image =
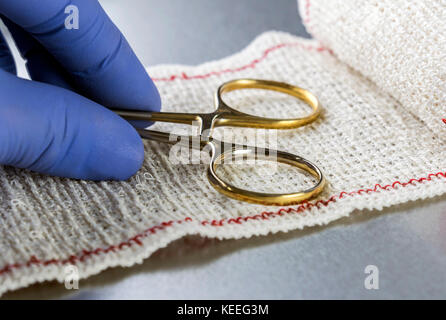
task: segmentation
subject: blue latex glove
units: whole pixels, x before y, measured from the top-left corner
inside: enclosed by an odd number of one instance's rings
[[[27,68],[34,82],[17,78],[15,65],[5,41],[0,35],[0,164],[24,168],[51,175],[92,180],[127,179],[141,167],[144,156],[142,140],[130,124],[103,106],[125,109],[159,111],[161,103],[157,89],[125,39],[103,10],[96,0],[0,0],[0,14],[11,33],[22,55],[27,61]],[[64,9],[69,5],[75,5],[79,10],[79,29],[66,29],[65,22],[68,15]]]

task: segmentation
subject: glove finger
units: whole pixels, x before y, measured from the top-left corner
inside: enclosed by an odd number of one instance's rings
[[[137,133],[130,124],[109,110],[73,92],[57,87],[42,83],[22,79],[0,70],[0,95],[2,99],[0,103],[0,164],[9,165],[56,176],[93,180],[107,180],[112,179],[123,180],[127,179],[139,169],[144,157],[144,153],[142,141]]]
[[[42,44],[69,73],[73,82],[83,95],[103,105],[110,107],[154,111],[159,111],[161,104],[159,94],[154,84],[132,50],[124,37],[110,19],[96,0],[79,0],[65,1],[43,0],[17,0],[13,1],[0,1],[0,12],[20,26]],[[79,28],[67,28],[66,22],[71,18],[76,19],[78,16]]]
[[[57,60],[36,40],[19,26],[7,18],[2,16],[2,19],[12,35],[17,46],[23,58],[26,62],[26,66],[31,79],[61,87],[79,93],[79,90],[73,86],[70,76],[63,68]],[[144,128],[150,126],[153,122],[143,121],[129,121],[133,126],[139,128]]]
[[[36,40],[19,26],[4,16],[1,16],[1,18],[13,37],[16,45],[22,57],[26,62],[26,67],[31,79],[42,82],[54,85],[71,90],[76,91],[70,83],[69,79],[69,75],[57,61],[54,57],[50,55],[46,49]]]
[[[9,47],[1,32],[0,33],[0,69],[4,69],[3,70],[15,75],[17,71],[15,63],[12,55],[9,49]]]

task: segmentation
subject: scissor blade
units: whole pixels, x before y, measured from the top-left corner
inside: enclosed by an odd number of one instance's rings
[[[115,113],[127,120],[139,120],[155,122],[159,121],[160,122],[176,123],[185,124],[192,124],[197,121],[201,119],[199,114],[180,113],[164,112],[152,112],[132,110],[121,110],[112,109]]]
[[[209,141],[203,141],[200,136],[187,136],[157,131],[144,129],[137,129],[137,131],[142,138],[164,143],[171,144],[178,144],[187,148],[201,150]]]
[[[152,113],[150,112],[140,111],[128,110],[118,109],[120,110],[114,109],[112,111],[127,120],[138,120],[149,121],[153,121],[152,117],[153,117]]]

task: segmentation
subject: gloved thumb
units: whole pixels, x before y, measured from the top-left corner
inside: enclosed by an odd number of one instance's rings
[[[0,164],[29,169],[38,172],[51,175],[92,180],[106,180],[110,179],[125,180],[135,173],[142,164],[144,153],[142,141],[133,127],[127,122],[109,110],[86,98],[67,90],[47,84],[20,79],[0,69]]]

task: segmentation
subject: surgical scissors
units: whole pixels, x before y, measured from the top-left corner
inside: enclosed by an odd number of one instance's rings
[[[276,81],[252,79],[237,79],[222,84],[218,89],[215,95],[215,111],[211,113],[187,113],[151,112],[124,110],[112,110],[127,120],[141,120],[155,122],[163,122],[187,124],[199,123],[199,136],[178,136],[173,140],[169,133],[145,129],[137,129],[141,137],[159,142],[172,144],[181,143],[184,147],[202,150],[210,147],[211,154],[210,163],[207,172],[207,176],[210,183],[217,191],[229,197],[239,200],[266,205],[289,205],[298,203],[318,195],[323,189],[325,185],[325,179],[323,173],[316,165],[301,157],[290,153],[269,149],[230,143],[223,142],[212,137],[212,130],[217,127],[227,126],[234,127],[244,127],[270,129],[289,129],[301,127],[312,122],[317,119],[321,111],[321,107],[317,97],[307,90],[285,83]],[[265,193],[242,189],[222,179],[217,173],[217,168],[228,158],[235,159],[242,157],[250,157],[270,161],[275,161],[297,167],[309,173],[316,178],[317,182],[311,188],[293,193]],[[222,98],[223,93],[242,89],[259,89],[276,91],[287,94],[303,101],[312,108],[312,113],[304,117],[287,119],[259,117],[241,112],[232,108],[225,103]],[[198,137],[199,143],[193,143],[193,139]]]

